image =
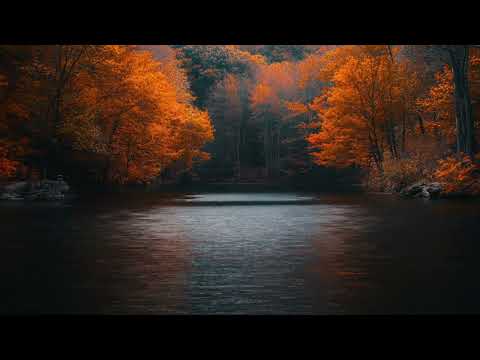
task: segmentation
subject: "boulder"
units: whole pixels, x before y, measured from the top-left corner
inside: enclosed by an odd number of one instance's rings
[[[436,182],[419,181],[419,182],[413,184],[407,187],[400,191],[400,196],[408,198],[438,198],[442,192],[442,188],[440,183]]]
[[[69,185],[61,178],[57,180],[44,180],[36,182],[18,182],[4,186],[4,191],[0,196],[1,200],[60,200],[65,199],[65,195],[70,189]]]
[[[406,187],[400,191],[400,195],[406,197],[417,197],[422,194],[423,186],[424,186],[424,182],[418,182]]]
[[[432,182],[432,183],[427,184],[424,186],[424,190],[429,194],[428,198],[437,198],[441,195],[442,191],[442,187],[440,183],[436,182]]]

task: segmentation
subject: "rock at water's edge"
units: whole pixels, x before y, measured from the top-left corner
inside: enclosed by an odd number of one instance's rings
[[[43,180],[35,183],[27,181],[17,182],[4,186],[3,192],[0,196],[1,201],[2,200],[60,200],[64,199],[65,195],[70,189],[69,185],[61,179],[59,180]]]
[[[414,198],[438,198],[442,192],[442,188],[441,184],[437,182],[432,182],[420,181],[413,184],[403,189],[400,193],[401,197]]]

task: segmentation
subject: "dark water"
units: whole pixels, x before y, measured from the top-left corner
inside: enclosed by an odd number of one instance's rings
[[[149,314],[273,314],[480,313],[480,234],[478,201],[449,201],[398,200],[388,196],[346,195],[321,195],[316,198],[298,194],[206,194],[195,197],[165,199],[163,195],[149,193],[73,201],[62,204],[44,204],[0,203],[0,314],[82,313]]]

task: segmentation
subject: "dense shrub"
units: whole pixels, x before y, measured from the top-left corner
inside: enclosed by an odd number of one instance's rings
[[[431,162],[427,161],[420,155],[415,155],[408,158],[400,159],[396,160],[392,159],[386,159],[383,163],[383,172],[381,172],[376,168],[372,168],[367,175],[365,179],[365,186],[370,190],[376,191],[399,192],[405,187],[423,179],[430,178],[429,174],[432,172],[432,166]]]
[[[443,190],[445,194],[467,194],[476,195],[480,194],[480,166],[478,162],[480,159],[480,155],[478,155],[474,161],[467,156],[463,156],[459,158],[452,156],[446,158],[438,161],[438,166],[436,170],[433,174],[434,179],[442,184]]]

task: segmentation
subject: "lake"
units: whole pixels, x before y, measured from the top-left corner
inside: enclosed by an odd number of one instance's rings
[[[0,202],[0,250],[0,314],[406,314],[429,313],[480,313],[480,202],[476,200],[401,200],[388,195],[275,193],[211,193],[170,196],[150,192],[138,194],[106,195],[54,203]]]

